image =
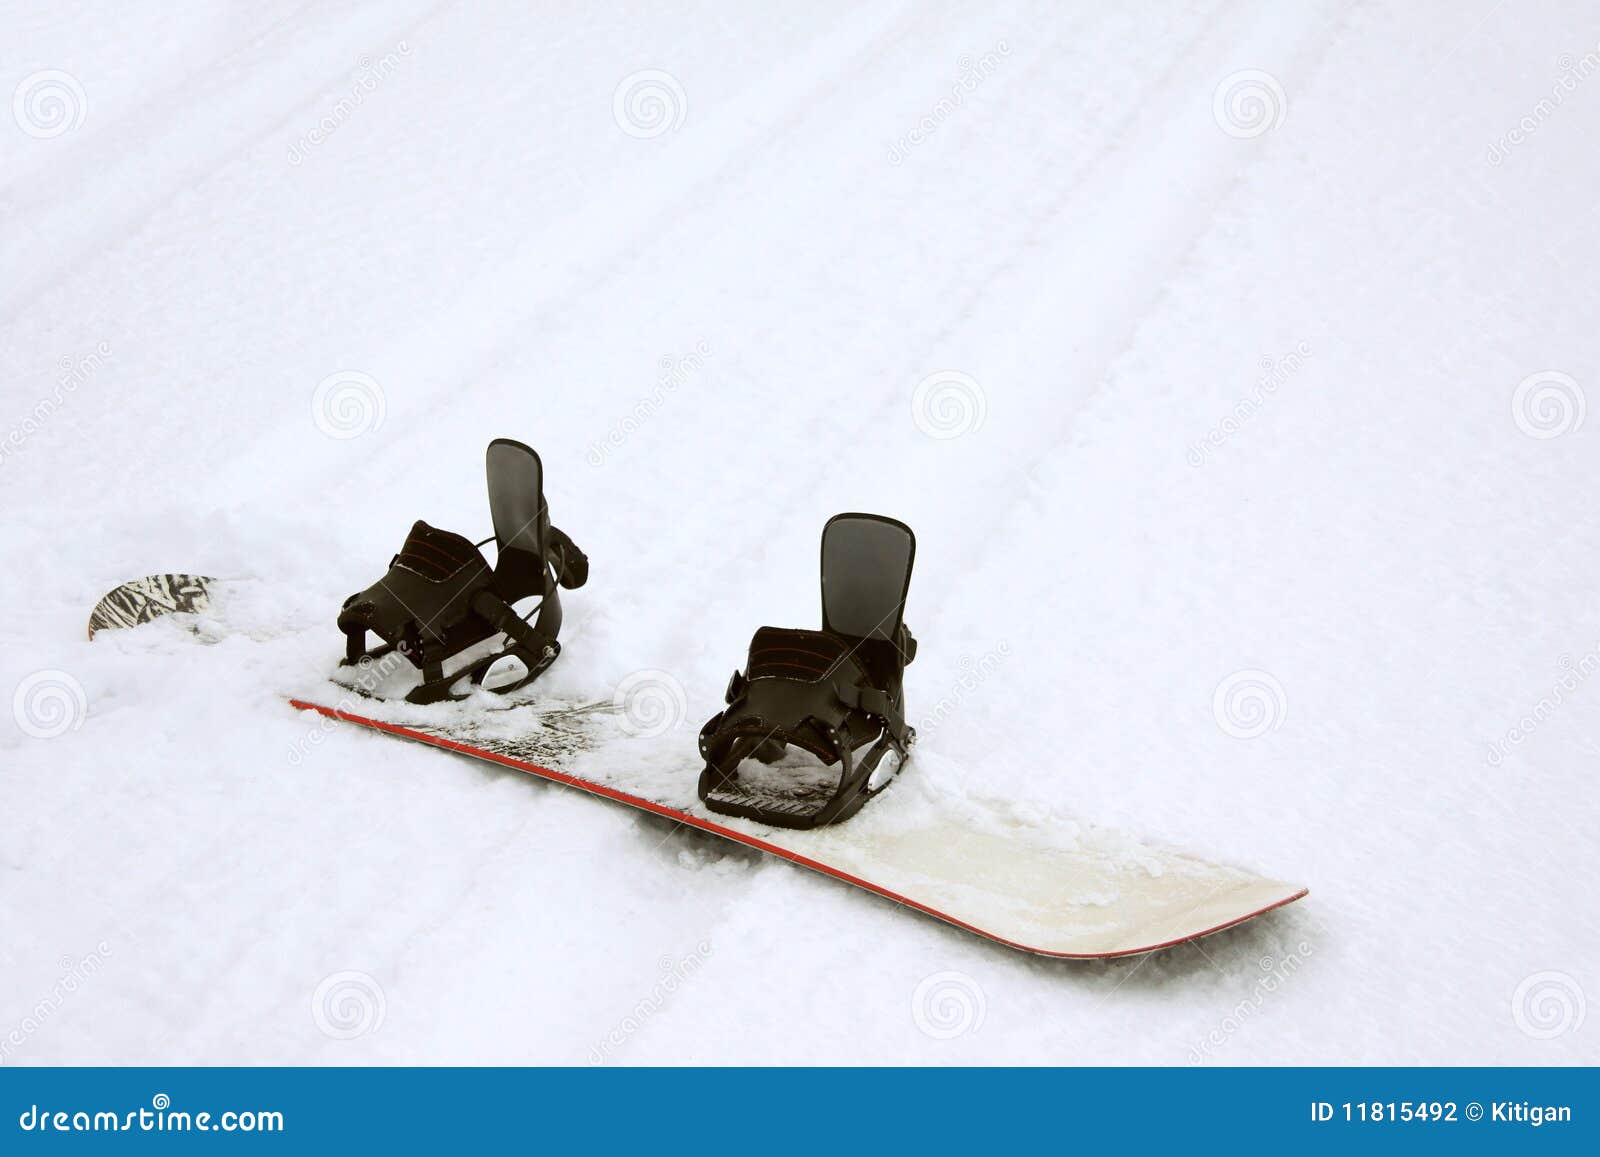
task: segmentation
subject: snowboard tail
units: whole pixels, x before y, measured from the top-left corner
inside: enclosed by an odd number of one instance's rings
[[[1061,840],[1017,818],[982,806],[947,807],[902,785],[894,806],[867,809],[849,822],[815,830],[797,830],[711,814],[695,796],[693,767],[607,773],[605,767],[624,767],[639,756],[613,744],[573,743],[568,728],[574,718],[594,721],[605,715],[591,706],[555,712],[562,722],[556,729],[456,724],[378,719],[295,698],[295,707],[537,776],[743,844],[848,883],[1008,947],[1043,956],[1079,959],[1109,958],[1155,951],[1223,930],[1302,898],[1308,890],[1172,851],[1143,846],[1114,833],[1092,832]],[[536,763],[549,753],[593,766],[594,774],[576,774]]]

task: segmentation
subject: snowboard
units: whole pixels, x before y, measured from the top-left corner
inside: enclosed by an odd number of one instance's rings
[[[799,831],[709,812],[696,795],[699,772],[692,733],[631,734],[623,706],[605,702],[548,702],[485,714],[470,703],[422,706],[345,697],[333,704],[294,698],[292,706],[381,733],[509,768],[745,845],[837,879],[1011,948],[1047,957],[1092,959],[1152,952],[1227,929],[1304,897],[1308,890],[1072,820],[1042,818],[999,801],[968,797],[958,785],[967,778],[937,756],[917,751],[905,772],[876,800],[844,823]]]
[[[133,627],[170,614],[203,615],[210,610],[213,589],[218,580],[209,577],[185,574],[155,574],[121,584],[102,597],[92,610],[88,624],[88,635],[91,640],[100,631]]]

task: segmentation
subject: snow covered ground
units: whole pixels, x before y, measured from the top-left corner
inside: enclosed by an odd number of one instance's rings
[[[1592,517],[1600,406],[1599,22],[1578,0],[1450,4],[852,5],[758,6],[346,4],[7,4],[0,66],[0,322],[0,479],[4,520],[0,686],[15,708],[0,730],[0,1063],[1594,1063],[1600,1059],[1596,833],[1600,828],[1600,530]],[[828,514],[858,508],[904,517],[920,535],[908,617],[923,647],[907,678],[914,716],[948,706],[927,742],[989,790],[1311,886],[1308,900],[1235,931],[1148,957],[1092,965],[1024,957],[796,868],[549,785],[347,728],[326,732],[281,702],[338,657],[337,603],[378,576],[413,519],[487,534],[480,455],[496,434],[542,451],[553,515],[592,556],[550,685],[603,695],[638,669],[666,671],[685,688],[684,742],[711,711],[756,625],[814,623],[816,536]],[[86,611],[116,581],[167,569],[243,578],[225,639],[200,647],[166,624],[86,643]]]

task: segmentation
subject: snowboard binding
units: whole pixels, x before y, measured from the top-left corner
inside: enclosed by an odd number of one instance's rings
[[[542,464],[529,446],[509,439],[496,439],[487,447],[486,468],[494,535],[477,543],[417,520],[383,579],[345,601],[337,620],[348,644],[342,666],[363,665],[397,651],[421,672],[421,682],[404,697],[411,703],[428,703],[466,697],[498,664],[503,675],[491,689],[503,693],[523,687],[544,672],[561,652],[557,638],[563,617],[558,588],[577,589],[587,581],[589,561],[566,534],[551,525],[542,489]],[[538,595],[537,617],[531,624],[513,608],[518,601]],[[493,540],[496,544],[496,563],[491,569],[478,548]],[[368,630],[385,641],[368,651]],[[503,634],[503,647],[487,642]],[[447,670],[447,664],[462,657],[466,660]]]
[[[916,654],[916,642],[902,619],[915,553],[912,529],[895,519],[867,514],[839,514],[823,530],[821,554],[823,625],[820,631],[761,627],[752,639],[746,670],[733,674],[726,692],[726,709],[707,722],[699,734],[699,749],[706,762],[698,783],[699,797],[711,811],[786,828],[810,829],[846,820],[890,783],[908,756],[916,735],[904,717],[903,673]],[[821,761],[807,768],[794,766],[805,757],[790,755],[790,747]]]

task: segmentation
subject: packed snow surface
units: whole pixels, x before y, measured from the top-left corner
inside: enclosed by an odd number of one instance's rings
[[[0,56],[0,450],[4,537],[0,745],[0,1063],[1594,1063],[1600,1060],[1596,831],[1600,829],[1600,536],[1591,501],[1600,454],[1599,215],[1600,23],[1583,3],[1062,5],[479,6],[394,4],[10,5]],[[1000,798],[1068,839],[1137,839],[1311,886],[1302,902],[1213,938],[1110,964],[1032,959],[755,852],[531,778],[300,714],[284,704],[339,658],[338,603],[379,576],[416,518],[478,537],[489,533],[481,454],[496,435],[540,450],[553,517],[592,557],[591,582],[571,595],[551,695],[624,700],[647,728],[691,746],[758,625],[816,626],[818,533],[838,510],[887,512],[917,529],[910,709],[950,791]],[[120,580],[166,570],[230,580],[214,619],[84,638],[89,607]]]

